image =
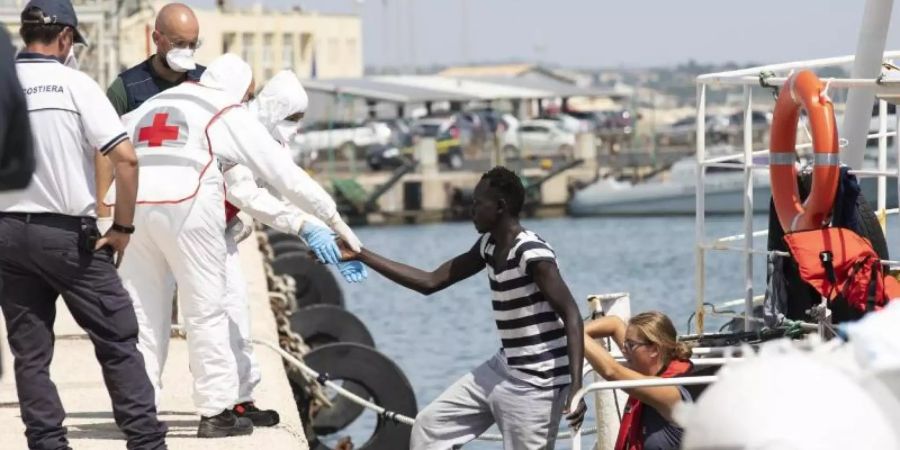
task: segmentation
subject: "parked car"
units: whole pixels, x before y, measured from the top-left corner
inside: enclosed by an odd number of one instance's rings
[[[766,142],[769,137],[770,133],[772,118],[772,113],[767,111],[751,111],[751,128],[752,138],[754,142]],[[744,111],[739,111],[730,115],[728,119],[727,136],[726,140],[731,139],[732,142],[742,139],[744,126]]]
[[[751,122],[753,130],[769,130],[772,120],[772,112],[755,111],[751,111]],[[744,118],[744,112],[740,111],[729,115],[728,120],[729,126],[742,130]]]
[[[579,131],[588,132],[586,131],[596,132],[600,131],[605,125],[605,118],[602,113],[593,111],[583,111],[567,110],[566,114],[580,121],[582,123]]]
[[[405,164],[411,160],[411,156],[396,146],[391,144],[385,145],[379,144],[375,144],[367,147],[367,154],[366,158],[369,168],[374,171],[383,170],[392,170]]]
[[[694,146],[697,132],[696,119],[693,115],[678,120],[658,132],[658,141],[660,145],[667,146]],[[727,116],[713,115],[707,115],[705,120],[706,132],[706,139],[708,143],[719,143],[727,141],[730,132],[731,124],[730,120]]]
[[[468,126],[467,122],[456,115],[436,116],[421,118],[413,123],[413,136],[435,138],[439,164],[443,164],[454,170],[462,168],[464,159],[461,142],[462,129]]]
[[[304,124],[291,143],[292,148],[296,147],[295,154],[295,160],[298,152],[304,155],[315,155],[324,151],[336,151],[339,158],[346,159],[353,157],[359,159],[363,158],[367,147],[376,144],[387,144],[391,134],[390,128],[383,123],[377,122],[362,123],[343,121],[323,121]]]
[[[546,114],[540,115],[533,120],[553,121],[557,123],[560,128],[571,133],[589,132],[593,131],[593,126],[590,121],[579,119],[571,115],[562,113],[558,113],[554,114]]]
[[[476,109],[468,110],[467,113],[473,114],[477,115],[480,122],[480,126],[483,130],[484,133],[495,133],[502,120],[503,115],[491,108],[486,108],[482,109]]]
[[[502,147],[503,143],[512,142],[515,138],[514,134],[516,133],[521,121],[509,113],[501,115],[497,128],[498,137]]]
[[[635,117],[629,110],[624,109],[620,110],[598,112],[599,125],[596,131],[619,132],[626,134],[630,134],[634,133]]]
[[[563,128],[556,120],[523,120],[514,132],[505,133],[502,149],[508,159],[536,157],[555,157],[560,156],[570,160],[574,155],[575,137],[574,133]]]
[[[396,118],[392,119],[384,119],[373,121],[388,128],[389,132],[389,136],[386,144],[391,145],[403,150],[413,147],[414,143],[414,137],[411,123],[405,119],[401,118]]]

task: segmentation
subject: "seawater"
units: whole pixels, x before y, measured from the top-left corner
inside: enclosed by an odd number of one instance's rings
[[[695,221],[693,217],[661,217],[657,218],[603,218],[526,220],[522,224],[548,241],[557,253],[561,272],[582,312],[587,316],[587,295],[624,291],[630,293],[632,314],[652,309],[669,314],[682,334],[688,331],[688,318],[694,310],[695,288]],[[369,279],[361,284],[341,283],[347,308],[365,322],[374,338],[378,349],[398,364],[410,381],[421,409],[457,379],[490,357],[500,346],[492,315],[487,274],[481,273],[428,297],[401,287],[371,271]],[[441,224],[358,228],[358,235],[367,247],[389,258],[427,270],[433,270],[442,262],[470,249],[479,237],[471,222]],[[706,299],[715,303],[742,297],[744,262],[741,253],[716,251],[706,253]],[[742,217],[709,217],[706,223],[706,239],[743,233]],[[364,417],[342,434],[350,434],[358,446],[364,443],[375,417]],[[754,256],[754,294],[763,294],[765,287],[765,256]],[[895,259],[900,253],[900,225],[896,219],[890,222],[887,234],[891,254]],[[501,449],[498,443],[472,442],[465,449]],[[754,218],[754,230],[764,229],[768,224],[765,215]],[[715,331],[725,320],[707,319],[707,330]],[[765,249],[766,238],[755,238],[754,248]],[[558,449],[570,448],[567,440],[557,444]]]

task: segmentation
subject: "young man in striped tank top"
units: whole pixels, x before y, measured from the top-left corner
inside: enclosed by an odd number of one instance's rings
[[[580,426],[586,409],[583,401],[572,411],[568,410],[572,396],[581,386],[583,354],[583,323],[573,298],[558,269],[555,252],[542,238],[520,226],[518,217],[524,201],[524,188],[517,175],[503,167],[496,167],[483,175],[475,190],[472,217],[476,229],[482,235],[468,251],[444,263],[433,272],[428,272],[387,259],[365,248],[358,254],[344,253],[345,258],[357,259],[398,284],[428,295],[468,278],[486,268],[492,292],[493,312],[503,347],[493,357],[459,380],[419,413],[412,431],[411,446],[412,450],[444,450],[458,447],[474,439],[496,422],[504,440],[504,450],[553,449],[561,415],[565,412],[571,426]]]

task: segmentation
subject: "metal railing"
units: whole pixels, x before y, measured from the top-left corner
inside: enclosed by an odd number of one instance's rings
[[[572,405],[578,405],[581,400],[588,394],[607,390],[641,388],[641,387],[685,386],[696,385],[704,385],[713,383],[718,380],[716,376],[698,376],[696,377],[662,378],[643,379],[641,380],[605,381],[592,383],[579,390],[573,397]],[[581,439],[582,431],[579,429],[572,434],[572,450],[581,450],[582,446]]]
[[[801,69],[818,68],[851,63],[855,60],[853,56],[838,57],[763,66],[740,70],[702,75],[697,78],[696,157],[698,168],[696,178],[695,271],[696,311],[696,326],[699,333],[703,334],[706,276],[705,259],[708,250],[741,252],[743,259],[744,329],[748,332],[752,328],[753,275],[753,255],[770,253],[753,249],[754,237],[766,236],[767,230],[753,230],[754,181],[753,170],[768,170],[768,165],[754,164],[753,157],[767,155],[770,150],[754,150],[752,128],[753,86],[780,87],[787,78],[777,76],[766,78],[760,75],[765,72],[783,72]],[[743,194],[744,211],[743,218],[743,233],[711,240],[707,240],[705,221],[706,169],[711,167],[743,170],[745,175]],[[727,88],[741,86],[743,90],[743,152],[708,158],[706,150],[706,125],[707,93],[710,88]],[[887,215],[898,214],[899,208],[887,209],[887,177],[900,177],[900,167],[887,168],[887,137],[897,136],[897,131],[887,132],[887,101],[879,99],[879,130],[867,138],[878,138],[878,170],[850,170],[858,177],[878,177],[876,211],[883,230],[886,226]],[[825,79],[826,89],[875,88],[876,94],[900,96],[900,82],[886,82],[880,77],[875,79]],[[884,52],[884,59],[900,58],[900,51]],[[894,139],[898,162],[900,160],[900,139]],[[797,149],[811,149],[812,143],[797,145]],[[743,242],[740,246],[724,245],[736,241]],[[896,129],[900,132],[900,113]],[[898,182],[898,197],[900,197],[900,182]]]

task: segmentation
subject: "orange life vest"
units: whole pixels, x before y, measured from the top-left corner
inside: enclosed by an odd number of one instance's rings
[[[619,432],[615,446],[615,450],[643,450],[644,438],[641,423],[643,404],[635,396],[630,396],[625,408],[621,422]],[[690,361],[674,360],[669,362],[667,366],[659,376],[662,378],[669,378],[681,376],[689,372],[693,366]]]
[[[880,309],[890,300],[900,298],[900,284],[894,277],[886,276],[878,256],[868,240],[848,229],[835,227],[786,234],[784,239],[799,267],[800,277],[831,302],[843,299],[850,306],[859,311],[866,312]]]

